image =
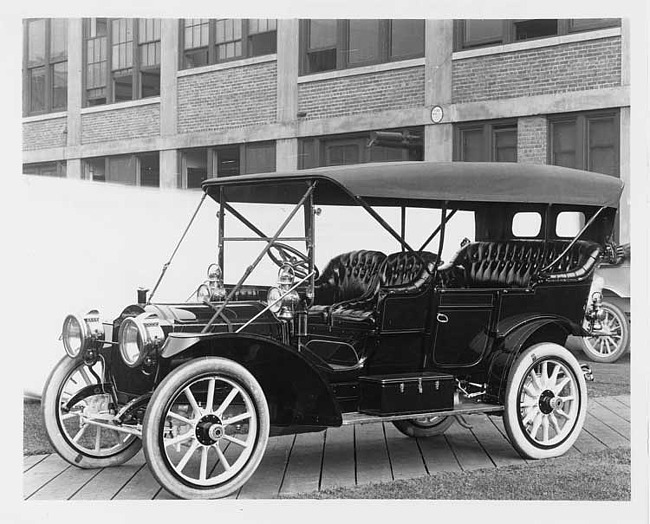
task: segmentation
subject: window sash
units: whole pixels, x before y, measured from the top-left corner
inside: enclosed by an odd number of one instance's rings
[[[161,33],[161,19],[122,18],[120,19],[84,19],[84,86],[83,93],[85,106],[107,104],[156,96],[160,94]]]
[[[336,19],[336,40],[331,36],[322,42],[313,42],[311,37],[312,25],[313,20],[303,19],[300,23],[300,75],[307,75],[332,70],[339,70],[413,58],[424,56],[424,43],[425,37],[424,20],[411,20],[421,22],[422,26],[421,32],[422,36],[421,49],[406,53],[393,52],[394,48],[392,38],[399,26],[392,27],[394,22],[403,23],[409,20],[383,20],[372,19],[352,20]],[[351,35],[351,31],[355,31],[362,24],[377,24],[372,30],[371,39],[373,44],[364,46],[365,52],[357,57],[352,53],[358,35]]]
[[[454,127],[453,156],[456,161],[470,161],[493,162],[500,161],[517,162],[518,140],[517,122],[513,120],[490,121],[459,124]]]
[[[254,56],[261,56],[275,53],[277,49],[277,19],[183,19],[179,21],[180,27],[180,39],[179,68],[184,69],[189,69],[206,65],[226,62]]]
[[[454,47],[456,51],[473,48],[500,45],[523,40],[517,29],[527,23],[538,21],[542,23],[542,20],[530,19],[507,19],[499,20],[502,25],[501,31],[482,37],[472,38],[468,30],[468,23],[483,22],[494,22],[490,20],[479,20],[466,19],[454,21]],[[602,29],[610,27],[616,27],[621,25],[621,19],[608,18],[608,19],[573,19],[552,19],[557,21],[557,30],[552,34],[529,37],[533,39],[541,39],[578,32]]]
[[[23,114],[28,115],[42,114],[54,111],[65,110],[67,106],[67,19],[43,19],[25,20],[23,36],[24,40],[23,45]]]
[[[552,164],[603,173],[613,176],[620,176],[620,117],[618,111],[595,111],[576,114],[563,115],[556,117],[549,117],[549,141],[548,162]],[[611,139],[610,143],[599,143],[593,144],[591,131],[594,124],[608,122],[612,125],[610,133]],[[570,131],[572,139],[571,143],[559,143],[558,131],[562,125]],[[610,151],[609,158],[609,169],[598,169],[602,164],[596,165],[595,159],[602,159],[604,151]],[[573,162],[566,161],[573,154]]]

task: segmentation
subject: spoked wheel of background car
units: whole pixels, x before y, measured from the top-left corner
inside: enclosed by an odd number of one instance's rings
[[[52,445],[62,458],[74,465],[83,468],[96,468],[120,465],[132,458],[141,449],[142,443],[138,437],[110,429],[92,425],[88,420],[93,419],[110,424],[107,420],[115,411],[110,394],[103,393],[86,396],[68,407],[67,403],[83,388],[98,384],[104,379],[104,362],[101,358],[90,368],[79,358],[73,359],[65,355],[56,365],[45,384],[41,402],[44,421],[47,434]]]
[[[424,417],[405,420],[393,421],[394,426],[402,433],[410,437],[430,437],[443,434],[455,421],[455,417],[439,416],[434,416],[430,417]]]
[[[619,359],[627,350],[629,346],[630,329],[625,313],[618,307],[612,303],[602,302],[602,308],[606,316],[602,321],[602,327],[601,334],[593,336],[584,337],[580,338],[583,351],[590,360],[603,363],[610,363]]]
[[[582,429],[586,415],[587,401],[586,383],[578,361],[568,350],[561,346],[551,343],[541,343],[526,349],[519,357],[511,370],[506,392],[503,418],[506,431],[513,446],[526,458],[538,459],[560,456],[572,446]]]
[[[239,489],[252,475],[258,466],[266,449],[270,425],[268,406],[262,389],[251,373],[239,364],[223,358],[208,357],[191,361],[172,371],[158,386],[149,403],[143,426],[143,437],[145,457],[154,476],[163,487],[176,496],[189,499],[205,499],[225,497]]]

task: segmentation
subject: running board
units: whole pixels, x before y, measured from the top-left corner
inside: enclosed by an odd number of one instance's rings
[[[471,403],[461,403],[459,406],[452,410],[418,413],[403,414],[380,416],[357,412],[344,413],[342,416],[342,425],[351,425],[375,423],[379,422],[403,420],[418,418],[425,418],[437,416],[449,416],[494,413],[503,412],[503,406]]]

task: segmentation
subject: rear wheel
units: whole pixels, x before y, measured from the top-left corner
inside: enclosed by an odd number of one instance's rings
[[[238,363],[222,358],[209,357],[191,361],[172,371],[158,386],[149,403],[143,425],[143,436],[145,457],[153,475],[164,488],[174,495],[188,499],[208,499],[225,497],[236,491],[253,475],[261,460],[267,445],[270,423],[268,408],[263,391],[251,373]]]
[[[603,302],[602,306],[605,316],[602,322],[602,334],[584,337],[580,339],[583,351],[589,359],[596,362],[607,363],[615,362],[629,349],[630,329],[626,315],[620,308],[613,304],[608,302]]]
[[[526,458],[539,459],[560,456],[572,446],[582,429],[586,415],[587,401],[586,383],[578,361],[568,350],[561,346],[551,343],[541,343],[525,350],[517,360],[511,370],[507,387],[503,418],[506,431],[513,446]]]
[[[41,402],[43,418],[48,437],[53,447],[62,458],[74,465],[83,468],[97,468],[120,465],[132,458],[141,448],[141,440],[135,436],[89,424],[88,419],[101,420],[102,416],[110,417],[115,407],[111,405],[111,395],[103,393],[87,396],[68,406],[69,400],[84,387],[99,384],[104,376],[104,362],[101,358],[91,367],[86,366],[80,358],[73,359],[65,355],[56,365],[45,384]]]
[[[430,417],[424,417],[405,420],[393,421],[394,426],[402,433],[410,437],[430,437],[443,434],[455,421],[454,417],[442,416],[434,416]]]

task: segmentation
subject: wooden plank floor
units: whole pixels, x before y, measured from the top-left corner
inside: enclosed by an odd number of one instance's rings
[[[455,472],[487,468],[497,468],[528,463],[510,445],[500,416],[473,415],[467,417],[471,431],[455,423],[443,436],[415,439],[404,436],[391,423],[346,426],[317,433],[271,437],[263,461],[249,482],[229,498],[239,499],[272,498],[285,494],[310,492],[336,487],[420,477],[446,471]],[[95,470],[83,470],[70,465],[55,454],[24,456],[23,493],[27,500],[102,500],[169,499],[173,497],[160,487],[151,474],[141,452],[128,463],[120,467]],[[584,428],[568,455],[630,446],[630,396],[591,398]]]

